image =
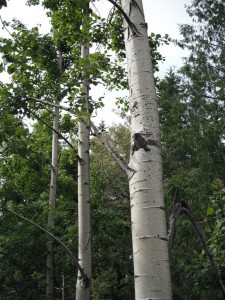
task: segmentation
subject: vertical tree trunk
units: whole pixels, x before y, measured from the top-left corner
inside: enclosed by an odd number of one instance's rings
[[[90,287],[91,271],[91,248],[90,203],[90,196],[89,173],[89,146],[90,132],[89,125],[84,123],[80,122],[78,132],[79,137],[78,150],[78,237],[78,254],[79,262],[81,266],[88,278],[88,280],[82,277],[78,270],[78,275],[76,289],[76,300],[89,300],[91,291]],[[81,89],[82,95],[84,100],[83,107],[84,111],[88,111],[89,85],[88,78],[83,83]],[[81,46],[81,58],[85,58],[89,56],[89,44],[85,41]],[[88,15],[89,4],[84,11],[84,15]]]
[[[133,246],[134,275],[135,279],[135,299],[172,299],[170,272],[167,239],[166,221],[163,194],[162,159],[159,125],[159,120],[156,99],[155,85],[147,35],[147,25],[144,18],[143,8],[141,0],[122,0],[122,8],[129,17],[133,24],[128,24],[124,19],[125,41],[127,57],[130,98],[131,120],[131,149],[129,167],[135,171],[129,180],[131,207],[132,234]]]
[[[57,189],[58,162],[58,141],[59,121],[59,108],[54,106],[54,110],[53,129],[54,129],[52,137],[52,150],[51,169],[50,192],[49,200],[50,212],[48,216],[48,226],[53,228],[55,224],[54,213],[56,203]],[[54,278],[54,262],[53,241],[47,241],[47,266],[46,291],[47,299],[51,300],[55,300],[54,293],[55,289]],[[61,73],[62,55],[59,50],[59,69]],[[56,106],[60,104],[59,96],[55,102]]]
[[[65,276],[63,271],[62,284],[62,300],[65,300]]]

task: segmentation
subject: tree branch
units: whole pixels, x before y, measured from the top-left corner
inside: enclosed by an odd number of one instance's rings
[[[82,276],[85,280],[83,281],[86,282],[88,285],[88,280],[87,275],[86,275],[78,262],[78,261],[69,248],[58,238],[50,232],[34,222],[19,214],[6,208],[3,209],[10,213],[32,225],[39,229],[43,232],[45,233],[53,239],[64,248],[64,249],[73,259]]]
[[[168,246],[169,254],[171,254],[173,238],[174,238],[175,232],[176,222],[182,210],[181,204],[180,203],[176,203],[173,208],[173,210],[170,217],[169,221],[169,225],[167,239],[168,237]]]
[[[122,8],[121,6],[116,3],[116,1],[112,0],[108,0],[110,3],[114,5],[114,7],[116,7],[120,12],[121,13],[128,24],[128,25],[134,34],[140,34],[140,33],[137,29],[136,27],[130,19],[129,17]]]
[[[33,114],[38,121],[54,132],[58,134],[58,136],[62,139],[73,149],[74,149],[73,145],[59,132],[54,129],[53,127],[48,124],[37,115],[36,113],[29,109],[27,109],[29,112]]]
[[[72,111],[70,108],[60,105],[58,105],[49,101],[44,100],[32,97],[26,96],[24,100],[29,101],[29,100],[33,100],[33,101],[48,105],[54,107],[58,107],[56,108],[62,109],[69,112],[73,112]]]
[[[78,116],[76,112],[71,108],[67,108],[67,107],[61,105],[57,105],[48,101],[27,96],[26,99],[29,100],[29,99],[38,102],[49,105],[53,107],[57,107],[64,110],[74,114],[75,115],[79,118],[85,123],[89,126],[90,126],[93,131],[95,135],[101,142],[104,145],[111,155],[115,160],[123,171],[130,177],[135,171],[133,169],[129,168],[127,164],[125,164],[122,158],[118,155],[110,144],[106,139],[99,131],[97,127],[89,120],[87,122],[86,118],[82,116]]]
[[[215,274],[219,281],[221,288],[223,292],[223,296],[225,296],[225,287],[219,270],[214,259],[209,247],[207,244],[205,236],[203,231],[196,221],[188,205],[183,200],[181,203],[177,203],[172,213],[170,225],[170,231],[168,234],[168,240],[170,237],[170,243],[172,246],[172,240],[174,229],[176,222],[176,220],[180,214],[181,213],[185,214],[188,218],[190,222],[191,222],[198,237],[207,256],[213,269],[214,274]]]
[[[2,24],[3,29],[5,29],[14,41],[14,39],[15,39],[12,34],[8,29],[6,25],[5,24],[5,23],[2,18],[0,14],[0,21]],[[2,6],[8,6],[6,5],[2,4],[4,5]],[[1,6],[0,9],[2,8]]]
[[[97,127],[90,121],[89,121],[91,129],[93,130],[94,134],[106,148],[111,155],[115,160],[123,171],[128,175],[132,172],[133,174],[134,170],[130,169],[126,163],[124,163],[123,159],[117,154],[111,145],[106,139],[99,131]]]

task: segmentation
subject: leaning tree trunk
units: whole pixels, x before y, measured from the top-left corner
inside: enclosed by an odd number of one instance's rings
[[[156,95],[154,79],[147,34],[147,27],[144,16],[142,2],[141,0],[122,0],[122,7],[129,19],[124,20],[125,42],[127,57],[130,98],[131,120],[131,149],[129,167],[135,171],[129,178],[131,209],[133,251],[135,286],[135,299],[172,299],[169,258],[168,252],[166,222],[163,192],[162,161],[162,154],[160,138],[159,121],[156,99]]]
[[[90,290],[91,270],[91,245],[90,206],[89,163],[89,147],[90,131],[88,123],[80,122],[78,130],[78,197],[78,257],[80,265],[87,276],[87,278],[82,277],[79,270],[78,273],[76,288],[76,300],[90,300],[90,296],[91,288]],[[83,111],[88,112],[89,84],[87,78],[83,83],[81,89],[83,101]],[[89,55],[89,47],[86,41],[81,45],[81,58],[87,58]],[[88,12],[89,6],[88,4],[84,12],[85,16]],[[85,76],[85,70],[84,73]]]
[[[58,164],[58,142],[59,120],[59,108],[54,106],[53,132],[52,139],[52,148],[51,171],[50,190],[49,201],[50,211],[48,217],[48,224],[49,228],[54,227],[55,223],[54,212],[56,203],[57,191],[57,186]],[[46,286],[46,291],[47,299],[51,300],[55,299],[54,293],[55,289],[54,276],[54,262],[53,241],[47,241],[47,263]],[[59,68],[61,73],[61,67],[62,59],[60,50],[59,52]],[[56,98],[55,104],[58,105],[60,104],[59,95],[57,100]]]

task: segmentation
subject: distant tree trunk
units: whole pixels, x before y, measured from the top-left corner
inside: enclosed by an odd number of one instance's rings
[[[89,162],[89,154],[90,134],[90,130],[88,122],[86,123],[80,122],[78,132],[78,141],[79,139],[78,148],[78,254],[79,262],[84,272],[87,276],[87,278],[82,277],[79,270],[78,273],[76,288],[76,300],[89,300],[91,292],[90,284],[91,274],[92,273],[91,266],[91,246],[90,205]],[[83,83],[81,88],[83,100],[83,107],[84,111],[88,111],[89,85],[88,77]],[[89,46],[87,41],[84,41],[81,47],[81,58],[87,58],[89,55]],[[88,15],[89,5],[88,3],[87,6],[84,10],[84,15]]]
[[[63,271],[62,284],[62,300],[65,300],[65,278],[64,273]]]
[[[52,150],[51,169],[50,192],[49,200],[50,212],[48,216],[48,227],[54,227],[55,223],[54,212],[56,203],[57,189],[58,162],[58,141],[59,121],[59,107],[54,107],[53,131],[52,140]],[[54,276],[54,262],[53,241],[47,241],[47,266],[46,291],[47,299],[51,300],[55,300],[54,293],[55,289]],[[59,68],[61,73],[62,54],[59,50]],[[56,106],[60,104],[60,96],[55,102]]]
[[[157,107],[155,86],[147,34],[147,27],[144,16],[142,2],[141,0],[122,0],[122,8],[130,19],[129,25],[124,19],[125,42],[127,57],[130,98],[131,120],[131,149],[129,167],[134,170],[129,179],[131,210],[132,234],[135,287],[135,299],[172,299],[169,258],[168,252],[166,222],[163,192],[162,161],[162,154],[160,136],[158,111]]]

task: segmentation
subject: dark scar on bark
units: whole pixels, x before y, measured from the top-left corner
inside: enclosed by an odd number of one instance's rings
[[[132,156],[136,150],[137,151],[142,148],[143,149],[147,152],[148,151],[150,151],[150,148],[149,150],[148,145],[153,145],[159,148],[160,148],[160,144],[157,141],[151,140],[146,141],[143,136],[139,133],[136,133],[133,135],[134,143],[132,147]]]
[[[133,105],[132,110],[133,110],[138,107],[138,102],[136,100]]]
[[[140,133],[136,133],[133,135],[134,143],[132,147],[132,153],[133,155],[135,151],[137,151],[142,148],[143,149],[146,151],[151,151],[148,148],[147,143],[146,141]]]

